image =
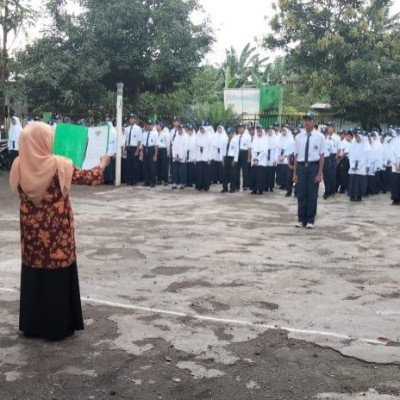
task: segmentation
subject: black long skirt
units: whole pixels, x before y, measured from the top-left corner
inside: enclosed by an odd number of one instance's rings
[[[396,173],[392,172],[390,183],[391,183],[391,197],[392,201],[396,202],[400,202],[400,173]]]
[[[40,269],[22,265],[21,280],[20,311],[19,328],[26,336],[33,337],[40,337],[52,340],[61,340],[71,335],[77,330],[83,330],[84,328],[80,297],[78,274],[76,262],[67,268],[49,269]]]
[[[349,183],[348,196],[351,198],[360,198],[365,196],[367,192],[368,178],[367,176],[355,174],[350,174],[349,177]]]
[[[266,169],[266,185],[265,189],[268,190],[273,190],[275,185],[275,179],[276,167],[271,166],[267,166]]]

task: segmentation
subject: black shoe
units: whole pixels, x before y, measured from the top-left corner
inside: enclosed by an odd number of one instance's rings
[[[229,193],[235,193],[236,190],[235,189],[231,189],[230,188]]]
[[[229,191],[227,189],[223,189],[223,191],[222,189],[220,193],[226,193]]]
[[[260,195],[263,195],[263,191],[260,191],[256,194]]]
[[[325,194],[323,195],[323,199],[325,199],[325,200],[329,198],[329,195]]]
[[[345,194],[345,190],[343,189],[342,189],[338,192],[341,194]]]
[[[243,191],[247,191],[249,189],[247,187],[243,187]]]
[[[285,197],[291,197],[292,193],[291,192],[287,192],[285,195]]]
[[[258,193],[256,192],[258,191],[253,190],[249,193],[253,195]]]

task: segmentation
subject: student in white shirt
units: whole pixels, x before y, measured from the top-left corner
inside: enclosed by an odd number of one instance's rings
[[[324,135],[325,139],[324,165],[323,170],[323,181],[325,190],[324,193],[323,198],[326,199],[329,197],[328,193],[330,189],[330,181],[329,183],[330,175],[330,156],[332,148],[332,142],[329,137],[327,133],[327,128],[323,126],[320,130],[321,134]]]
[[[196,190],[201,191],[203,190],[207,192],[209,190],[211,181],[211,171],[212,149],[212,140],[210,137],[206,126],[200,126],[199,131],[196,137],[196,157],[195,155],[196,163],[196,170],[195,174],[196,184]]]
[[[397,132],[397,136],[394,140],[392,148],[392,155],[391,157],[392,163],[391,190],[391,195],[392,205],[396,206],[400,206],[400,131],[398,127]]]
[[[367,194],[367,170],[370,147],[368,141],[368,137],[363,135],[361,128],[356,128],[355,133],[355,138],[350,149],[349,154],[350,169],[349,170],[349,187],[348,194],[351,201],[361,202],[363,197]]]
[[[136,114],[129,114],[129,125],[125,128],[124,132],[125,136],[125,150],[126,154],[125,169],[125,178],[127,184],[135,186],[138,182],[140,178],[140,172],[141,168],[140,161],[140,153],[142,138],[142,129],[138,125],[138,118]]]
[[[313,229],[317,210],[318,191],[320,182],[322,181],[322,174],[324,163],[325,143],[325,139],[323,135],[315,129],[315,116],[311,111],[304,116],[305,130],[295,137],[295,162],[293,178],[294,182],[297,183],[298,217],[298,221],[295,226],[298,227],[304,227],[308,229]]]
[[[368,159],[367,176],[368,182],[367,191],[367,195],[375,195],[379,194],[379,178],[378,171],[380,170],[381,156],[381,144],[379,140],[377,140],[377,131],[373,131],[368,134],[368,141],[370,146],[370,150]]]
[[[22,128],[20,120],[17,116],[13,116],[12,118],[11,116],[11,123],[8,135],[8,148],[10,156],[11,162],[11,166],[14,161],[19,155],[19,148],[18,144],[20,135],[22,131]]]
[[[222,167],[223,155],[223,150],[226,145],[227,137],[225,129],[223,125],[219,124],[213,137],[213,144],[212,175],[212,182],[215,184],[222,183],[223,179]]]
[[[336,191],[336,183],[337,165],[337,161],[339,157],[340,138],[335,132],[336,126],[333,121],[329,121],[326,125],[327,132],[326,136],[327,144],[327,149],[329,149],[328,160],[328,164],[325,158],[325,163],[328,167],[327,172],[328,174],[326,178],[324,177],[324,181],[326,180],[326,185],[325,190],[324,199],[328,199],[330,197],[335,195]]]
[[[235,131],[233,128],[229,128],[226,130],[227,138],[225,148],[223,148],[223,188],[221,193],[225,193],[228,192],[228,183],[229,185],[229,193],[234,193],[236,190],[235,183],[236,185],[236,165],[238,161],[239,153],[238,142],[236,137],[235,139]]]
[[[266,185],[265,190],[268,191],[273,192],[275,185],[276,169],[278,158],[278,138],[272,125],[267,130],[267,155],[266,178]]]
[[[351,130],[348,131],[343,131],[342,135],[343,137],[340,144],[339,157],[337,171],[336,191],[339,191],[339,193],[343,194],[347,192],[349,183],[349,166],[350,168],[348,156],[351,145],[353,138],[353,134]]]
[[[172,165],[171,169],[172,181],[172,189],[177,189],[177,186],[180,185],[180,189],[184,189],[186,187],[187,171],[186,161],[187,159],[187,136],[185,132],[182,127],[178,127],[178,133],[176,136],[172,145]]]
[[[175,139],[178,134],[178,131],[182,124],[182,120],[179,116],[175,116],[173,119],[173,126],[170,131],[169,146],[168,157],[169,155],[169,169],[170,169],[169,173],[171,176],[172,172],[172,145]]]
[[[254,137],[251,148],[251,158],[252,178],[253,178],[251,194],[257,194],[262,195],[265,188],[265,183],[266,173],[268,144],[267,139],[262,130],[261,127],[257,127],[255,136]]]
[[[278,150],[279,152],[277,165],[276,176],[277,184],[281,190],[287,190],[287,184],[288,166],[287,162],[288,150],[294,141],[292,133],[287,125],[282,128],[281,134],[278,139]]]
[[[237,127],[237,136],[239,151],[239,156],[238,160],[237,169],[236,183],[235,187],[238,191],[241,187],[240,182],[240,178],[242,177],[242,190],[248,190],[249,186],[249,175],[250,159],[251,139],[250,135],[245,133],[245,125],[241,122]]]
[[[159,185],[164,184],[164,186],[168,186],[169,176],[169,166],[168,157],[170,133],[164,122],[165,121],[157,120],[156,123],[156,129],[158,136],[158,149],[159,149],[157,161],[157,184]]]
[[[155,188],[156,178],[156,170],[158,155],[158,135],[155,129],[155,122],[149,119],[146,124],[146,130],[143,134],[142,139],[142,146],[141,155],[143,162],[143,168],[144,186],[150,186],[151,188]]]
[[[391,188],[390,184],[390,180],[392,173],[391,157],[392,155],[392,147],[394,143],[394,139],[396,138],[396,132],[391,125],[389,126],[386,132],[383,137],[382,149],[381,153],[382,157],[382,170],[380,176],[380,181],[382,193],[386,194]]]
[[[193,187],[195,183],[195,177],[196,143],[196,136],[194,127],[192,124],[188,124],[186,128],[187,134],[187,172],[187,187]]]

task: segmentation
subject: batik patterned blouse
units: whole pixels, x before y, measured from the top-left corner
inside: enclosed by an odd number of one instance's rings
[[[19,192],[21,201],[20,210],[21,243],[22,255],[22,263],[33,268],[52,269],[63,268],[67,267],[76,262],[76,252],[73,215],[68,195],[65,198],[62,194],[57,174],[56,173],[43,199],[39,204],[35,205],[19,187]],[[100,185],[103,181],[103,173],[101,167],[96,167],[90,170],[82,170],[74,167],[72,183],[86,185]]]

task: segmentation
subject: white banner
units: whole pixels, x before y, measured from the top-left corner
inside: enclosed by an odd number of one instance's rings
[[[100,157],[107,154],[108,143],[109,137],[109,125],[103,125],[105,126],[90,127],[88,131],[88,142],[85,159],[83,165],[82,169],[86,170],[91,169],[99,165],[100,161]]]

